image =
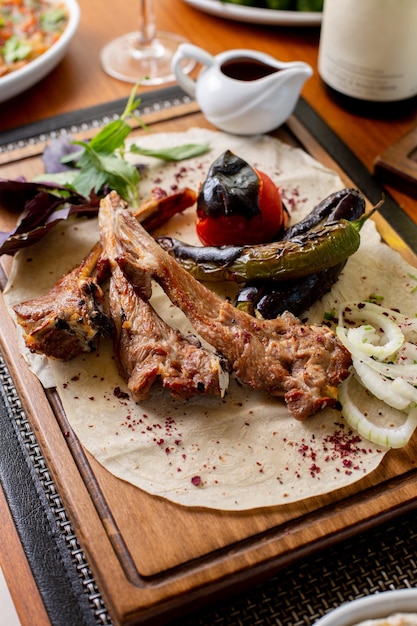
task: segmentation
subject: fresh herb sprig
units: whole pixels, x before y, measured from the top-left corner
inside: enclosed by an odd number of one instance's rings
[[[126,139],[133,129],[132,125],[128,123],[128,118],[135,118],[143,128],[147,128],[136,113],[140,100],[136,99],[137,86],[132,91],[122,115],[117,119],[107,124],[88,142],[80,141],[71,142],[66,138],[60,138],[49,144],[44,150],[43,157],[46,172],[30,181],[20,178],[13,180],[0,179],[0,204],[7,212],[20,214],[20,218],[16,228],[8,232],[0,232],[0,256],[4,254],[14,255],[17,251],[31,245],[45,236],[57,223],[71,216],[88,216],[97,215],[100,197],[110,190],[114,190],[133,206],[137,205],[139,197],[140,170],[125,158],[129,152],[133,154],[140,154],[168,161],[179,161],[203,154],[209,150],[209,144],[187,144],[165,149],[149,150],[136,145],[126,146]]]
[[[119,118],[108,123],[89,141],[73,141],[73,145],[79,145],[82,149],[77,153],[69,154],[62,158],[63,163],[75,163],[75,171],[67,173],[67,182],[73,190],[87,198],[93,190],[97,195],[104,187],[118,192],[121,197],[131,204],[137,205],[139,197],[138,187],[140,182],[139,169],[125,158],[128,153],[145,155],[168,161],[179,161],[203,154],[209,150],[209,144],[187,144],[169,148],[155,150],[142,148],[136,144],[126,147],[126,140],[132,130],[132,126],[128,122],[129,117],[136,119],[142,127],[146,127],[136,113],[140,100],[136,98],[136,86],[131,93],[123,113]],[[43,176],[45,180],[51,181],[51,177]],[[62,184],[63,179],[61,174],[58,181]]]

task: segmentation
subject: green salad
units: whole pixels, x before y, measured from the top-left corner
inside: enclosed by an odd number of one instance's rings
[[[0,77],[21,68],[47,51],[61,36],[69,21],[68,8],[64,2],[51,2],[47,0],[0,0]]]

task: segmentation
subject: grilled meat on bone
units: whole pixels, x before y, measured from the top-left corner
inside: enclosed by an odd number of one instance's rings
[[[112,192],[102,202],[112,207],[111,225],[117,245],[117,261],[128,280],[143,297],[149,298],[152,290],[151,280],[156,279],[170,300],[183,311],[198,333],[222,355],[240,380],[255,389],[265,391],[274,396],[283,396],[290,412],[298,419],[304,419],[326,406],[337,407],[337,385],[347,377],[351,363],[350,355],[330,329],[321,326],[303,324],[289,312],[273,320],[259,320],[241,311],[209,290],[196,280],[162,249],[134,218],[116,192]]]
[[[186,337],[166,324],[157,314],[147,300],[140,297],[126,278],[115,260],[116,244],[113,231],[109,226],[112,219],[112,208],[109,203],[102,202],[99,214],[99,222],[102,251],[101,263],[109,262],[111,272],[109,290],[109,312],[114,325],[114,354],[120,373],[128,383],[128,387],[135,401],[139,401],[147,397],[149,391],[154,382],[159,381],[169,390],[174,397],[185,399],[200,394],[213,393],[222,395],[221,382],[225,375],[221,367],[220,360],[213,352],[203,349],[196,338]]]
[[[68,360],[86,352],[95,350],[99,335],[108,336],[112,331],[110,318],[102,312],[103,293],[99,283],[106,277],[100,275],[104,269],[96,266],[102,250],[98,243],[82,261],[80,265],[58,280],[48,293],[14,306],[17,321],[22,328],[24,341],[30,351],[61,360]],[[184,210],[196,201],[196,192],[188,188],[184,188],[168,196],[162,189],[155,189],[149,199],[139,206],[134,215],[149,229],[155,228],[175,214]]]
[[[103,292],[97,281],[96,273],[97,263],[101,250],[100,246],[96,245],[77,267],[61,278],[48,293],[38,298],[18,304],[13,307],[19,323],[23,329],[25,343],[30,351],[63,360],[68,360],[84,352],[92,352],[98,335],[110,336],[111,331],[111,321],[101,309],[104,299]]]

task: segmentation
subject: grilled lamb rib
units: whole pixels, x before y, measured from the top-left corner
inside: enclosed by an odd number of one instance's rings
[[[112,192],[102,202],[111,206],[113,211],[109,228],[113,229],[117,245],[117,261],[127,278],[144,297],[150,297],[152,278],[159,283],[171,301],[183,311],[193,325],[198,334],[214,347],[226,360],[239,379],[255,389],[266,391],[275,396],[283,396],[290,412],[298,419],[304,419],[326,406],[337,407],[337,385],[348,376],[351,357],[331,330],[326,327],[303,324],[289,312],[273,320],[259,320],[239,310],[209,290],[196,280],[162,249],[134,218],[116,193]]]
[[[163,386],[168,389],[174,397],[185,399],[198,394],[202,395],[208,393],[222,394],[221,383],[224,375],[219,358],[213,352],[203,349],[195,337],[186,337],[166,324],[157,314],[148,301],[140,297],[126,278],[115,260],[116,243],[113,231],[109,226],[112,219],[112,208],[109,203],[102,202],[99,214],[99,222],[102,250],[101,264],[108,262],[111,272],[109,290],[109,312],[114,325],[114,353],[119,370],[124,379],[128,381],[128,387],[135,401],[139,401],[146,398],[151,387],[155,381],[160,380]]]
[[[83,260],[80,265],[61,278],[48,293],[39,298],[27,301],[14,306],[18,322],[23,328],[25,342],[30,351],[39,353],[66,361],[83,352],[89,352],[94,349],[96,337],[100,334],[107,336],[111,333],[111,321],[103,312],[101,308],[104,299],[102,290],[96,279],[96,268],[101,249],[97,244]]]
[[[38,353],[61,360],[68,360],[81,354],[95,350],[97,340],[100,335],[107,336],[111,333],[111,320],[102,312],[103,293],[99,283],[105,277],[101,275],[103,268],[96,267],[102,250],[98,243],[83,260],[80,265],[61,278],[46,294],[14,306],[17,322],[22,327],[25,344],[31,352]],[[184,210],[196,201],[196,191],[185,188],[169,195],[161,189],[156,188],[149,199],[139,206],[135,213],[135,217],[141,220],[145,227],[151,229],[166,221],[175,214]]]

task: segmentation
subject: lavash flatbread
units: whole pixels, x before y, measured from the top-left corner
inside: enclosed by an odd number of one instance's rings
[[[116,388],[127,391],[117,372],[110,343],[102,341],[97,352],[63,363],[37,359],[37,373],[45,385],[55,383],[72,428],[82,443],[110,472],[146,491],[184,505],[229,510],[240,510],[281,505],[335,490],[359,480],[378,466],[387,450],[367,442],[358,442],[338,412],[326,409],[303,423],[297,421],[290,415],[282,401],[241,386],[232,378],[225,398],[200,397],[184,402],[175,401],[155,385],[148,400],[137,405],[115,393]],[[308,213],[318,201],[344,185],[338,176],[303,152],[270,137],[241,138],[203,129],[191,129],[187,132],[151,135],[140,139],[140,145],[156,147],[208,141],[212,148],[208,154],[180,164],[165,164],[151,159],[139,187],[144,200],[154,186],[161,186],[167,190],[186,185],[197,188],[214,160],[227,148],[270,175],[278,185],[295,222]],[[325,311],[336,309],[342,301],[368,297],[372,293],[383,295],[385,307],[397,306],[401,294],[401,311],[413,315],[416,309],[410,276],[414,270],[382,242],[372,221],[364,225],[360,250],[349,260],[338,282],[330,292],[306,314],[309,322],[321,322]],[[16,303],[42,294],[65,272],[78,263],[98,238],[97,221],[77,219],[61,224],[42,241],[16,255],[5,295],[9,307]],[[194,243],[198,242],[194,231],[195,209],[189,209],[182,215],[174,217],[161,232]],[[156,289],[153,302],[169,322],[182,328],[187,326],[186,320],[172,305],[166,306],[165,296]]]

